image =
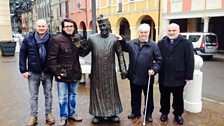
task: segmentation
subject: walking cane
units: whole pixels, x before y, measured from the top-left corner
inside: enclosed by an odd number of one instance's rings
[[[150,85],[150,79],[151,77],[149,75],[148,84],[147,92],[146,96],[147,94],[146,99],[145,103],[146,102],[145,104],[145,108],[143,122],[143,126],[147,125],[146,124],[146,115],[148,102],[148,98]]]

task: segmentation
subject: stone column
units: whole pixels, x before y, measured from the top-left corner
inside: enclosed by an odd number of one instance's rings
[[[209,17],[205,17],[203,18],[204,22],[203,32],[208,32],[209,24]]]
[[[9,0],[0,0],[0,41],[11,41],[12,39],[12,35],[11,22],[10,15],[9,4]]]
[[[131,34],[130,39],[131,40],[135,38],[139,38],[138,37],[137,27],[130,27]]]
[[[203,64],[203,61],[201,57],[197,55],[194,55],[195,61],[195,66],[193,80],[187,83],[184,90],[184,109],[187,111],[195,113],[201,112],[202,108],[201,94],[202,92],[202,84],[203,74],[200,70]]]

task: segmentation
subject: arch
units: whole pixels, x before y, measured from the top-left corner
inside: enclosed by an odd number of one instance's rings
[[[87,38],[87,30],[86,25],[84,21],[81,21],[79,27],[79,34],[81,34],[86,40]]]
[[[78,33],[78,28],[76,22],[75,23],[75,27],[74,25],[75,31],[75,33]]]
[[[150,37],[149,35],[150,39],[151,39],[155,41],[156,39],[156,32],[155,23],[152,17],[148,15],[143,15],[140,17],[139,18],[136,23],[136,26],[137,28],[140,24],[145,23],[149,24],[151,29],[150,30]]]
[[[130,26],[129,21],[125,18],[123,17],[119,19],[116,24],[116,27],[119,28],[119,33],[120,35],[124,35],[128,41],[129,39],[130,41],[131,36],[130,38],[131,31],[130,30]]]

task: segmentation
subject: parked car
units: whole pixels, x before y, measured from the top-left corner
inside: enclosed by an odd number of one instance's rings
[[[212,56],[217,53],[218,46],[218,42],[217,35],[214,33],[195,32],[188,32],[184,33],[180,33],[183,37],[191,41],[194,47],[194,48],[196,54],[201,56],[203,59],[210,60],[214,57]]]

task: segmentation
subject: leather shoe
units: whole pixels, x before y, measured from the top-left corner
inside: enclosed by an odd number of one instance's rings
[[[162,114],[160,117],[160,119],[163,123],[164,122],[168,120],[168,116],[166,114]]]
[[[109,120],[113,122],[120,122],[120,118],[117,116],[111,116],[113,117],[109,117]]]
[[[136,116],[136,115],[132,113],[128,115],[128,119],[133,119],[138,118],[139,120],[140,116]]]
[[[183,118],[181,117],[183,116],[175,116],[175,121],[179,124],[183,124],[184,122]]]
[[[148,116],[146,119],[147,122],[153,122],[152,116]]]
[[[93,124],[100,123],[101,119],[101,117],[98,117],[94,116],[92,120],[92,122]]]

